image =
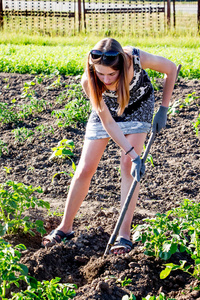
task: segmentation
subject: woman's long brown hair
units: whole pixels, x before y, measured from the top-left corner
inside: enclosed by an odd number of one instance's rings
[[[100,111],[101,107],[102,94],[106,89],[105,85],[100,81],[96,74],[95,68],[95,64],[99,64],[110,67],[114,70],[118,70],[120,71],[118,80],[117,85],[117,94],[119,107],[118,111],[118,115],[122,114],[129,101],[129,82],[128,75],[129,63],[126,55],[121,46],[119,42],[114,39],[110,38],[106,38],[97,43],[93,49],[102,51],[103,52],[112,51],[110,50],[119,52],[119,54],[114,61],[110,61],[106,59],[99,58],[94,60],[89,53],[88,55],[87,66],[87,72],[88,82],[90,93],[90,99],[94,108]]]

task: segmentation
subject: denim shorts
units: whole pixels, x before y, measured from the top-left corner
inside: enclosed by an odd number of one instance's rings
[[[151,126],[151,124],[147,122],[131,121],[125,122],[117,122],[118,125],[124,134],[124,135],[138,133],[146,133],[150,130]],[[104,128],[101,122],[95,122],[97,123],[89,122],[87,123],[86,129],[85,138],[91,140],[107,138],[111,137],[109,135]]]

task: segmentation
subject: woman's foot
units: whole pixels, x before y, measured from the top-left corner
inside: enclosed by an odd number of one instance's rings
[[[115,242],[113,246],[111,247],[110,252],[116,255],[125,254],[131,251],[133,245],[131,241],[122,237],[118,237]]]
[[[73,231],[69,233],[64,233],[63,231],[56,229],[52,231],[51,232],[51,233],[43,238],[42,245],[44,247],[50,247],[56,244],[57,243],[61,243],[63,241],[69,240],[73,238],[74,237],[74,233]]]

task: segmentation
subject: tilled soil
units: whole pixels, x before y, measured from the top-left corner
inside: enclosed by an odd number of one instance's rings
[[[109,237],[113,230],[119,215],[120,199],[120,150],[111,139],[107,147],[97,170],[92,180],[89,192],[78,213],[74,223],[75,238],[67,243],[55,245],[51,248],[45,249],[40,247],[42,239],[37,233],[35,237],[22,234],[4,237],[15,245],[21,243],[26,244],[27,250],[22,253],[21,263],[28,265],[30,274],[38,280],[49,280],[56,277],[60,277],[62,282],[70,282],[78,285],[76,299],[120,299],[131,292],[140,300],[149,294],[156,295],[163,291],[168,297],[180,300],[191,299],[200,299],[200,292],[193,289],[198,283],[191,277],[180,271],[175,272],[164,280],[158,278],[165,262],[145,255],[139,243],[135,243],[132,251],[124,256],[103,256]],[[28,212],[33,220],[40,219],[44,221],[45,227],[48,233],[59,224],[64,207],[66,195],[70,184],[71,178],[65,174],[60,174],[52,181],[52,175],[70,169],[71,162],[61,160],[49,161],[52,150],[62,138],[73,139],[75,146],[73,161],[77,164],[80,156],[84,138],[85,124],[65,128],[56,126],[56,118],[50,114],[53,110],[63,108],[67,102],[66,98],[61,105],[57,100],[58,96],[66,92],[70,85],[74,83],[80,83],[80,77],[60,77],[56,84],[50,86],[58,77],[44,77],[41,83],[36,82],[34,75],[5,74],[0,73],[0,102],[5,102],[11,104],[13,99],[20,105],[29,101],[27,97],[23,98],[24,84],[32,81],[37,83],[29,89],[34,91],[37,99],[49,102],[45,110],[29,117],[19,125],[35,131],[32,139],[21,144],[16,142],[12,130],[18,126],[14,124],[4,124],[1,128],[0,139],[7,143],[8,153],[4,151],[0,161],[1,168],[0,179],[1,183],[12,180],[36,187],[42,186],[44,193],[39,197],[50,202],[52,215],[43,210],[35,209]],[[178,206],[186,198],[199,202],[200,198],[199,190],[200,182],[200,139],[194,132],[192,122],[195,123],[199,114],[200,97],[200,81],[194,80],[179,79],[175,87],[172,99],[172,103],[179,99],[183,102],[189,94],[195,92],[193,101],[187,106],[180,108],[178,113],[169,116],[166,128],[156,138],[151,148],[154,167],[149,161],[146,165],[145,177],[141,180],[141,188],[139,198],[133,220],[133,224],[141,224],[143,218],[153,216],[158,212],[163,213]],[[155,91],[156,99],[155,108],[160,104],[162,92],[162,80],[157,80],[158,91]],[[172,256],[169,261],[176,263],[183,259],[190,260],[185,253],[179,253]],[[33,129],[42,124],[54,129],[50,130],[43,135]],[[121,282],[126,278],[130,278],[132,283],[122,288]],[[11,168],[8,175],[3,167]]]

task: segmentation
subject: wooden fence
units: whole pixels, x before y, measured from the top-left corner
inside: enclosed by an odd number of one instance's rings
[[[177,24],[176,19],[177,17],[175,0],[95,0],[30,0],[0,0],[0,27],[5,30],[15,31],[19,31],[24,33],[54,35],[73,35],[79,32],[83,31],[87,33],[104,34],[108,35],[113,34],[122,35],[126,34],[143,35],[150,35],[165,34],[170,27],[176,28]],[[199,30],[200,28],[200,0],[197,0],[197,16],[196,23]],[[189,24],[190,27],[194,25]]]

